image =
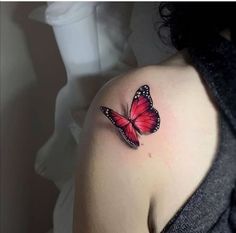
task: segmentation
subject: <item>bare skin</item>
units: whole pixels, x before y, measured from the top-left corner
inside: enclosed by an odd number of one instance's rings
[[[206,175],[216,154],[218,137],[218,112],[214,104],[209,97],[208,93],[195,69],[188,64],[183,51],[157,66],[150,66],[138,69],[117,78],[108,83],[96,96],[87,115],[82,135],[82,140],[78,149],[80,156],[78,163],[74,212],[74,233],[137,233],[160,232],[175,213],[194,192]],[[99,110],[100,105],[107,106],[123,114],[128,102],[129,107],[134,94],[138,87],[145,84],[149,85],[155,108],[159,111],[161,119],[160,129],[154,134],[140,137],[141,145],[138,150],[131,149],[122,140],[114,127]]]

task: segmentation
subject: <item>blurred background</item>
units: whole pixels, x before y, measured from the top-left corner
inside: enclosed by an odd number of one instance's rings
[[[78,126],[70,128],[70,101],[76,97],[81,104],[82,109],[87,108],[92,98],[103,82],[98,77],[105,73],[110,78],[129,69],[150,64],[156,64],[172,54],[174,50],[162,43],[154,28],[158,11],[155,3],[141,2],[133,4],[112,3],[98,8],[98,17],[93,18],[92,8],[96,5],[76,2],[63,5],[56,3],[50,6],[47,13],[50,18],[51,25],[43,22],[47,2],[0,2],[0,50],[1,124],[0,187],[1,233],[45,233],[49,232],[60,233],[71,233],[73,199],[72,174],[74,159],[71,148],[76,146]],[[87,19],[91,27],[83,26],[85,21],[78,19],[74,23],[72,16],[84,15],[86,10],[88,15]],[[96,51],[96,39],[92,38],[95,32],[94,27],[98,27],[98,51]],[[86,67],[83,63],[85,57],[93,62]],[[98,76],[88,79],[92,72]],[[74,89],[74,82],[78,76],[78,81]],[[89,98],[85,98],[84,94],[89,94]],[[84,12],[79,12],[83,5]],[[87,41],[87,47],[82,45]],[[99,22],[92,22],[96,18]],[[54,131],[58,128],[58,133]]]
[[[58,90],[65,84],[66,76],[63,64],[55,41],[53,32],[50,26],[33,20],[29,20],[28,15],[36,7],[47,3],[1,2],[0,8],[1,21],[0,19],[1,45],[0,53],[1,71],[1,156],[1,205],[1,233],[24,233],[28,232],[37,233],[46,233],[52,226],[52,215],[54,206],[58,192],[53,183],[37,175],[34,170],[35,155],[38,150],[51,134],[53,129],[55,101]]]

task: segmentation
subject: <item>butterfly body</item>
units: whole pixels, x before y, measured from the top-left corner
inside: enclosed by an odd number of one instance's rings
[[[141,134],[139,130],[135,125],[134,119],[133,121],[129,116],[128,118],[128,122],[129,121],[131,125],[132,123],[132,125],[135,129],[137,132]]]
[[[122,115],[107,107],[103,106],[100,107],[101,110],[107,118],[111,121],[113,125],[117,127],[120,133],[128,144],[130,146],[133,148],[138,148],[139,145],[138,134],[142,135],[143,134],[150,134],[155,132],[159,129],[160,123],[160,119],[158,111],[154,107],[153,109],[153,104],[152,99],[150,94],[150,90],[148,85],[142,85],[136,92],[133,98],[128,118]]]

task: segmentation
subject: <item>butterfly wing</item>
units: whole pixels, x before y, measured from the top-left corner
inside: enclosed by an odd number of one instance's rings
[[[140,134],[150,134],[155,132],[159,129],[160,125],[160,119],[159,114],[157,110],[153,108],[147,110],[141,114],[135,119],[134,124]]]
[[[140,144],[139,143],[138,136],[135,129],[132,124],[133,123],[129,123],[129,124],[122,128],[119,128],[119,130],[122,136],[125,140],[131,147],[136,149]]]
[[[153,107],[153,102],[150,93],[150,89],[148,85],[142,85],[136,92],[133,99],[130,111],[130,118],[138,132],[141,134],[150,134],[155,132],[159,129],[160,125],[160,117],[158,111],[154,108]]]
[[[130,121],[125,117],[111,109],[103,106],[100,107],[100,108],[103,113],[112,123],[114,125],[117,127],[120,133],[124,139],[131,147],[136,148],[139,146],[138,136],[135,129]]]

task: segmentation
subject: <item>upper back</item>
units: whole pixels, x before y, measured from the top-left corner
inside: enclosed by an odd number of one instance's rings
[[[157,133],[150,136],[144,136],[140,138],[142,145],[138,152],[134,152],[136,156],[142,158],[147,170],[150,175],[147,179],[151,180],[150,190],[150,194],[152,214],[149,215],[149,220],[159,232],[197,188],[209,170],[211,166],[217,150],[218,140],[218,116],[217,107],[212,101],[208,91],[204,85],[197,71],[190,65],[186,63],[181,55],[177,55],[158,66],[148,67],[137,71],[138,75],[132,74],[131,78],[123,81],[131,82],[125,86],[130,87],[129,95],[124,97],[128,103],[131,99],[131,93],[134,93],[135,88],[147,83],[150,87],[151,95],[154,103],[154,107],[158,109],[160,115],[161,121],[160,129]]]

